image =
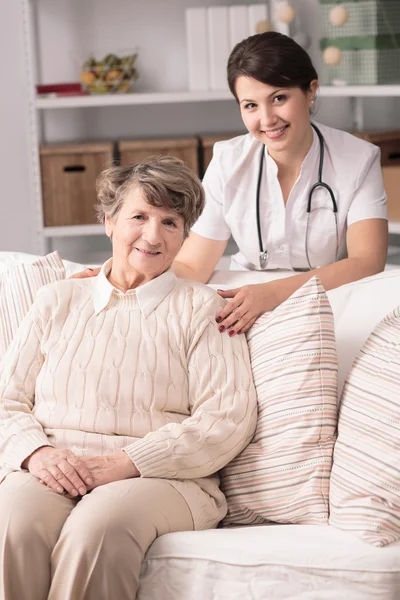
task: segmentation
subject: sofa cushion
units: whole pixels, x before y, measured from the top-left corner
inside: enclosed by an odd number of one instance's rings
[[[369,335],[385,316],[399,304],[400,292],[400,269],[380,273],[340,287],[327,292],[334,316],[335,326],[335,333],[339,365],[338,388],[340,397],[344,382],[353,362]]]
[[[353,532],[364,540],[377,546],[384,546],[400,538],[400,305],[381,321],[364,344],[346,380],[341,400],[338,428],[338,439],[335,447],[330,496],[331,517],[329,522],[336,527]]]
[[[65,268],[57,251],[46,256],[39,258],[30,264],[21,263],[5,271],[0,274],[0,358],[4,355],[15,334],[19,325],[31,307],[38,289],[44,285],[60,279],[65,278]]]
[[[337,409],[337,360],[335,346],[333,317],[327,296],[319,280],[315,276],[271,313],[261,316],[249,331],[248,339],[252,369],[258,397],[258,421],[253,441],[230,463],[222,470],[221,483],[228,502],[228,514],[224,521],[226,525],[259,523],[269,521],[284,523],[322,524],[328,521],[329,481],[333,448],[335,440]]]
[[[400,587],[400,541],[382,549],[371,546],[350,534],[328,526],[294,525],[266,525],[195,532],[168,533],[155,540],[146,555],[142,567],[138,600],[268,600],[397,600]]]
[[[42,258],[41,256],[27,253],[6,251],[0,251],[0,275],[4,272],[19,264],[31,264]],[[65,269],[65,276],[68,277],[73,274],[84,270],[89,266],[88,264],[83,264],[70,261],[63,258],[62,262]],[[91,266],[97,266],[99,265],[89,265]]]

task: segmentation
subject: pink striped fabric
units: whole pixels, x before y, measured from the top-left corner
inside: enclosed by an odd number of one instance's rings
[[[258,424],[253,441],[222,472],[222,488],[228,501],[228,513],[224,523],[228,525],[261,523],[269,521],[281,523],[324,524],[328,523],[329,482],[337,419],[337,362],[332,311],[326,294],[319,280],[314,277],[271,313],[259,317],[247,335],[259,407]]]
[[[340,529],[351,531],[365,541],[377,546],[385,546],[400,538],[400,305],[385,317],[368,338],[355,361],[345,383],[341,401],[338,426],[338,439],[335,447],[330,496],[330,524]]]
[[[65,269],[61,258],[57,251],[40,258],[31,264],[19,264],[0,275],[0,359],[4,355],[16,332],[20,323],[28,312],[39,288],[48,283],[65,278]]]

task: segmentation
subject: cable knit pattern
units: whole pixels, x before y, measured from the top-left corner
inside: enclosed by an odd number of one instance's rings
[[[196,528],[206,528],[226,514],[226,503],[216,473],[244,448],[250,440],[256,426],[256,399],[245,336],[230,337],[219,333],[214,318],[224,302],[209,288],[198,283],[177,280],[170,271],[147,284],[124,294],[113,288],[106,278],[107,262],[98,278],[67,280],[48,285],[40,290],[33,306],[20,328],[4,359],[0,382],[0,481],[10,470],[18,470],[26,457],[43,444],[69,449],[78,455],[103,455],[124,449],[132,459],[143,477],[167,478],[183,495],[191,508]]]

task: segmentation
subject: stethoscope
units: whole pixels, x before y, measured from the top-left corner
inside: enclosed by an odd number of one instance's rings
[[[309,270],[313,269],[310,262],[308,248],[309,221],[312,205],[312,200],[313,194],[316,189],[321,187],[327,190],[331,198],[336,230],[336,250],[335,261],[337,260],[338,254],[339,239],[338,230],[337,203],[333,192],[329,185],[322,181],[322,176],[324,157],[324,139],[322,134],[318,127],[311,123],[318,137],[320,149],[319,165],[318,172],[318,181],[311,188],[308,196],[307,211],[306,233],[305,240],[305,252]],[[257,222],[259,245],[260,252],[259,256],[260,268],[265,269],[268,264],[268,250],[263,247],[261,228],[260,211],[260,194],[262,178],[263,166],[265,158],[265,146],[263,144],[259,169],[256,200]]]

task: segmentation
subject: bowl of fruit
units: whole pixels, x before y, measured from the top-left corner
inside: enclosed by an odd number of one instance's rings
[[[93,94],[116,93],[125,93],[130,91],[134,82],[139,77],[135,65],[137,57],[137,53],[127,55],[119,57],[115,54],[108,54],[103,60],[97,61],[94,57],[90,57],[84,64],[81,71],[80,78],[82,88],[88,93]]]

